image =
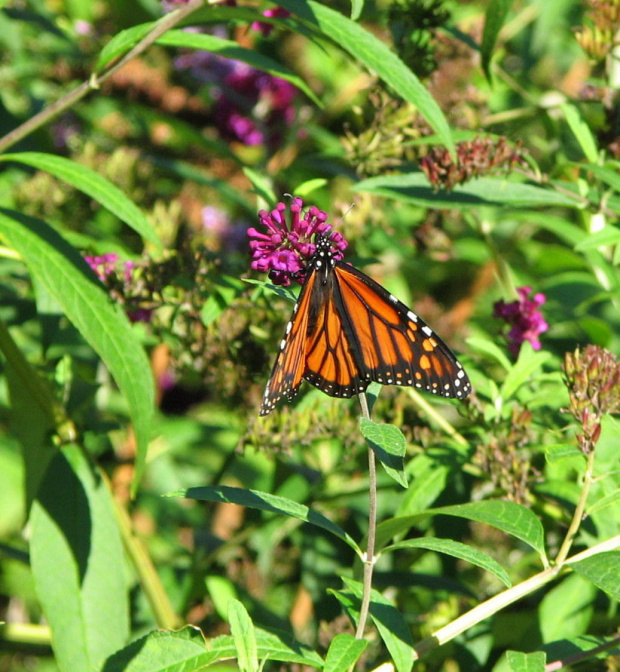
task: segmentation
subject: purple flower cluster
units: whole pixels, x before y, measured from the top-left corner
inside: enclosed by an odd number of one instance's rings
[[[260,21],[256,21],[252,23],[251,28],[257,32],[261,32],[264,37],[266,37],[270,35],[274,27],[271,23]],[[267,18],[277,18],[281,17],[284,18],[290,16],[290,12],[280,7],[276,7],[264,11],[263,16]]]
[[[109,253],[98,256],[85,256],[85,260],[101,281],[104,284],[110,275],[114,274],[118,260],[118,255],[114,253]]]
[[[506,335],[509,350],[516,356],[519,352],[522,343],[526,341],[530,342],[534,350],[538,350],[542,347],[538,336],[549,328],[539,307],[546,302],[546,297],[541,293],[536,293],[533,298],[529,298],[532,291],[532,287],[522,287],[517,289],[519,299],[508,303],[501,300],[494,304],[494,317],[502,319],[512,327]]]
[[[275,148],[281,141],[283,133],[290,126],[296,117],[295,100],[299,91],[294,85],[287,81],[256,69],[240,61],[225,58],[210,52],[194,50],[180,55],[174,62],[175,68],[187,70],[196,78],[213,86],[211,93],[214,99],[213,115],[215,124],[220,134],[224,139],[240,142],[247,146],[265,145]],[[225,32],[217,28],[213,31],[218,34]]]
[[[336,259],[343,259],[342,253],[348,245],[341,233],[332,231],[332,225],[327,222],[327,213],[311,205],[304,214],[302,198],[294,197],[289,207],[290,215],[287,223],[287,206],[280,202],[270,213],[262,209],[259,213],[260,224],[268,231],[264,234],[253,227],[246,232],[250,238],[250,248],[252,252],[252,268],[261,272],[269,272],[270,279],[277,285],[289,286],[292,278],[303,283],[304,271],[308,261],[314,253],[316,247],[311,238],[316,234],[327,234],[331,231],[329,238]]]
[[[152,314],[150,309],[134,305],[134,301],[128,301],[128,296],[134,279],[133,274],[136,264],[132,261],[126,261],[120,266],[117,253],[110,253],[99,256],[84,256],[85,260],[100,280],[108,289],[112,297],[125,305],[127,315],[132,322],[150,322]]]

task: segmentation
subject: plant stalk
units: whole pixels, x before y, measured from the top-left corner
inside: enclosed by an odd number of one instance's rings
[[[562,565],[568,554],[581,524],[593,478],[594,450],[592,449],[588,454],[583,486],[579,500],[565,538],[555,560],[556,565]]]
[[[367,544],[364,562],[363,577],[363,592],[359,618],[356,634],[357,639],[363,638],[369,610],[372,586],[372,579],[375,561],[376,514],[377,498],[376,463],[375,455],[372,448],[368,445],[369,477],[369,504]],[[359,397],[362,410],[362,417],[370,420],[370,415],[367,400],[365,393],[361,393]]]
[[[171,12],[156,23],[152,31],[141,40],[116,63],[109,67],[100,74],[93,72],[89,80],[82,83],[78,87],[47,107],[24,123],[0,139],[0,153],[4,152],[36,130],[44,125],[72,106],[92,91],[100,88],[100,85],[134,58],[142,53],[162,35],[181,21],[187,16],[205,4],[206,0],[190,0],[188,3]]]

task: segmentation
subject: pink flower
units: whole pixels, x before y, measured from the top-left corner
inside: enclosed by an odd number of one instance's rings
[[[260,32],[266,37],[270,35],[274,27],[271,23],[260,21],[252,22],[251,29]],[[280,17],[285,18],[290,16],[290,12],[280,7],[274,7],[276,8],[269,9],[263,12],[263,16],[267,18],[276,18]]]
[[[277,285],[289,286],[292,278],[302,283],[307,262],[314,254],[315,246],[311,238],[316,234],[326,234],[332,231],[332,226],[327,222],[328,214],[311,205],[306,212],[302,214],[303,204],[302,198],[294,197],[289,207],[290,214],[287,221],[287,206],[281,202],[270,212],[262,210],[258,213],[261,225],[268,231],[264,233],[252,227],[246,231],[251,240],[249,244],[252,254],[251,268],[263,272],[269,272],[270,279]],[[343,259],[342,253],[348,245],[341,233],[332,232],[329,236],[336,259]]]
[[[542,349],[538,336],[548,330],[548,325],[539,309],[547,300],[543,293],[536,293],[532,299],[528,298],[532,291],[532,287],[522,287],[517,289],[519,299],[509,303],[500,300],[494,304],[494,317],[504,320],[511,328],[505,336],[508,342],[508,348],[514,355],[518,355],[522,343],[526,341],[530,342],[534,350]]]

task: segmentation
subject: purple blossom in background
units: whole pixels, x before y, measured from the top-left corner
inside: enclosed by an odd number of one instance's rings
[[[294,102],[298,92],[296,87],[287,81],[270,75],[239,61],[224,58],[213,53],[195,50],[180,55],[173,63],[177,69],[187,70],[199,80],[213,85],[211,93],[214,99],[213,115],[215,124],[221,136],[226,139],[240,142],[247,146],[266,144],[271,147],[278,146],[285,130],[292,125],[296,114]]]
[[[292,277],[302,283],[307,260],[313,255],[316,247],[311,238],[317,233],[326,234],[331,231],[330,240],[337,259],[343,259],[342,253],[348,245],[342,234],[332,231],[332,225],[327,222],[328,214],[311,205],[306,212],[302,214],[303,204],[302,198],[294,197],[289,207],[290,213],[288,223],[285,203],[280,203],[270,212],[262,210],[258,213],[260,222],[268,233],[263,233],[252,227],[246,231],[250,239],[250,246],[252,257],[251,267],[260,272],[269,272],[270,279],[277,285],[289,286]]]
[[[226,212],[212,206],[205,206],[202,210],[202,220],[205,233],[210,234],[216,238],[222,246],[228,251],[238,248],[241,241],[245,238],[246,230],[246,225],[241,222],[231,221]]]
[[[141,298],[136,297],[134,285],[135,285],[134,272],[136,265],[133,261],[128,260],[120,264],[117,253],[109,253],[104,255],[94,256],[84,256],[85,260],[95,273],[99,279],[107,288],[112,298],[123,305],[131,322],[150,322],[152,315],[152,310],[139,305]]]
[[[88,21],[80,19],[77,19],[74,24],[75,31],[78,35],[85,36],[91,36],[93,33],[93,25]]]
[[[113,253],[97,256],[85,256],[85,260],[101,281],[105,283],[106,279],[115,272],[116,263],[118,262],[118,254]]]
[[[80,125],[76,117],[72,114],[68,113],[51,125],[50,129],[54,146],[58,149],[67,149],[73,138],[79,136],[81,129]]]
[[[274,28],[273,24],[261,21],[252,22],[251,28],[256,31],[261,32],[264,37],[268,37]],[[290,16],[290,12],[287,10],[280,7],[277,7],[263,11],[263,16],[267,18],[277,18],[281,17],[284,18]]]
[[[519,352],[522,343],[526,341],[530,342],[534,350],[542,349],[538,336],[549,328],[539,308],[547,301],[543,293],[536,293],[533,298],[529,298],[532,291],[532,287],[522,287],[517,289],[519,299],[509,303],[500,300],[494,304],[494,317],[504,320],[511,328],[505,336],[508,342],[508,348],[516,356]]]

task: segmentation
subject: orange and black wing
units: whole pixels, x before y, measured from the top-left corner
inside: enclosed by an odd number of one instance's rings
[[[284,336],[280,344],[280,349],[276,359],[268,382],[265,391],[259,415],[266,415],[271,412],[280,399],[285,396],[290,400],[297,394],[305,369],[305,361],[306,343],[310,301],[316,280],[316,272],[312,271],[308,276],[293,310],[293,314],[286,328]]]
[[[327,239],[320,239],[317,248],[317,253],[309,265],[310,270],[289,322],[264,395],[260,413],[267,415],[284,395],[291,400],[297,394],[302,378],[332,397],[350,397],[366,390],[370,382],[416,387],[445,397],[464,398],[471,392],[471,384],[461,365],[445,343],[417,316],[379,284],[353,267],[333,259]]]
[[[350,396],[364,390],[372,380],[385,385],[412,386],[441,396],[464,399],[471,391],[471,384],[461,365],[445,343],[414,313],[379,284],[352,266],[336,261],[330,274],[333,279],[329,304],[325,309],[325,329],[319,323],[311,341],[314,345],[313,355],[307,354],[304,377],[331,396]],[[336,323],[341,326],[340,338],[334,338]],[[336,355],[342,355],[340,367],[335,362]],[[330,392],[332,384],[335,393]]]

